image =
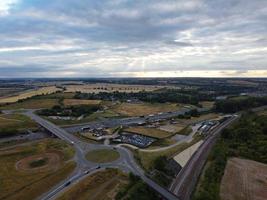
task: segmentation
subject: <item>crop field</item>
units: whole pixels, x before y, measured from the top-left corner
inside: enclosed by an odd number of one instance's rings
[[[167,112],[171,111],[178,110],[181,108],[179,105],[175,104],[163,103],[165,104],[156,103],[158,104],[142,103],[135,104],[127,103],[121,103],[111,108],[111,110],[121,115],[126,116],[130,116],[130,117],[146,115],[155,114],[162,112]]]
[[[223,200],[263,200],[267,199],[267,181],[266,177],[267,171],[267,165],[259,162],[255,162],[255,161],[236,158],[232,158],[227,161],[227,163],[224,174],[221,184],[220,191],[220,198]]]
[[[119,171],[115,169],[107,169],[107,170],[94,173],[78,183],[75,184],[62,195],[57,198],[57,200],[85,200],[83,199],[90,200],[114,200],[116,195],[118,191],[126,185],[127,185],[128,181],[128,177],[126,175]]]
[[[47,139],[41,141],[29,143],[29,145],[26,145],[0,149],[0,175],[1,179],[0,184],[0,199],[14,200],[17,199],[35,199],[65,178],[75,169],[75,163],[69,159],[73,158],[74,153],[73,149],[62,141],[55,139]]]
[[[82,105],[99,105],[101,102],[101,100],[89,100],[73,99],[64,99],[64,102],[63,102],[65,106],[69,106]]]
[[[97,150],[89,151],[86,155],[87,160],[92,161],[90,162],[101,163],[111,162],[116,160],[119,159],[120,155],[117,151],[108,149],[101,149]]]
[[[161,139],[172,136],[174,134],[172,133],[158,129],[154,128],[141,127],[139,126],[137,127],[131,127],[124,130],[125,131],[133,133],[147,136],[156,138]]]
[[[49,94],[62,90],[54,86],[49,86],[51,87],[46,87],[40,88],[36,90],[32,90],[23,92],[22,93],[15,96],[3,98],[0,98],[0,104],[9,103],[13,103],[18,101],[19,100],[29,98],[38,95],[47,94]]]
[[[20,88],[16,87],[12,87],[4,88],[0,87],[0,97],[5,97],[16,94],[23,91],[23,90],[27,90],[26,89],[22,87]]]
[[[11,103],[13,104],[5,105],[1,106],[0,109],[6,110],[21,109],[36,109],[47,108],[51,108],[56,105],[59,105],[58,99],[29,99],[21,102]]]
[[[96,84],[78,85],[66,85],[66,92],[75,92],[90,93],[109,92],[116,92],[114,91],[130,93],[131,92],[150,91],[154,91],[159,89],[166,88],[165,86],[161,86],[145,85],[136,85],[116,84],[109,84],[100,83]],[[168,88],[175,88],[172,86],[168,86]]]

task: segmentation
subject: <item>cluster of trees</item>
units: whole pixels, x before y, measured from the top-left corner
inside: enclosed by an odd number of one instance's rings
[[[249,159],[254,160],[260,162],[267,163],[267,116],[259,116],[255,114],[250,112],[245,114],[239,121],[239,122],[230,128],[226,129],[223,131],[220,139],[215,146],[212,151],[211,155],[209,156],[207,168],[205,171],[203,179],[200,180],[200,186],[194,196],[193,200],[219,200],[220,184],[228,158],[233,157],[240,157]]]
[[[179,103],[185,103],[189,104],[198,105],[199,100],[200,101],[207,100],[212,100],[207,95],[199,94],[197,91],[193,90],[176,90],[171,89],[167,90],[163,90],[151,92],[143,91],[136,93],[115,92],[111,93],[106,92],[94,93],[79,93],[81,92],[76,93],[75,97],[73,98],[82,99],[90,99],[111,100],[116,100],[125,101],[129,99],[139,99],[137,100],[153,103],[164,103],[168,102]]]
[[[247,109],[260,106],[267,105],[267,96],[265,97],[251,97],[236,99],[229,99],[218,101],[215,104],[216,109],[218,112],[231,113],[232,113]]]
[[[119,191],[116,195],[115,199],[118,200],[159,200],[161,199],[157,193],[156,193],[146,184],[137,176],[133,175],[135,174],[130,173],[129,176],[129,183]]]
[[[7,137],[22,133],[21,131],[16,128],[12,127],[7,127],[9,128],[1,128],[0,131],[0,138],[5,137]]]
[[[38,114],[46,116],[67,116],[78,117],[82,115],[89,115],[97,111],[101,107],[98,105],[87,105],[71,106],[67,107],[58,105],[54,106],[53,105],[52,109],[44,109],[39,111]]]

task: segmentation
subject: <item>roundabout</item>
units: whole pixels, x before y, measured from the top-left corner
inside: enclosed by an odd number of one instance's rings
[[[118,151],[111,149],[96,149],[98,150],[93,150],[88,152],[86,155],[86,159],[89,161],[96,163],[107,163],[115,161],[119,159],[120,157],[120,155]]]

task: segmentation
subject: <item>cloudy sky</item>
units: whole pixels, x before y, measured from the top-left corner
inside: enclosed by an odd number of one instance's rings
[[[203,77],[234,76],[242,77],[253,76],[267,76],[267,0],[0,0],[0,78],[15,77],[135,77],[184,77],[199,76]]]

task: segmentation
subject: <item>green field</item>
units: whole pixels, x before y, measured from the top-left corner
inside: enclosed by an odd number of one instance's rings
[[[170,158],[186,149],[187,148],[192,145],[199,141],[202,138],[199,136],[195,136],[193,140],[191,142],[187,143],[186,142],[175,146],[169,149],[161,151],[151,151],[153,152],[138,150],[134,150],[134,153],[135,157],[142,167],[147,171],[148,171],[154,167],[154,162],[158,157],[163,156]]]
[[[59,105],[59,100],[57,99],[28,99],[20,102],[12,103],[8,105],[4,105],[0,107],[1,110],[7,110],[24,109],[36,109],[47,108],[51,108],[56,105]]]
[[[105,163],[114,161],[118,159],[119,159],[120,155],[117,151],[108,149],[101,149],[97,150],[89,151],[86,155],[87,160],[92,161],[90,162],[101,163]]]
[[[83,200],[85,199],[88,200],[114,200],[117,193],[122,187],[126,185],[128,181],[128,177],[121,172],[115,169],[107,169],[107,170],[94,173],[85,179],[78,183],[74,185],[56,200]]]
[[[32,130],[37,128],[38,127],[36,123],[29,118],[24,115],[20,114],[0,114],[0,137],[3,136],[10,136],[14,134],[26,131],[30,129]]]
[[[35,199],[58,183],[65,178],[73,171],[75,167],[75,163],[70,160],[74,155],[74,151],[71,146],[58,139],[47,139],[40,141],[31,143],[28,145],[13,147],[6,149],[0,149],[0,199],[14,200],[21,199],[26,199],[28,200]],[[29,159],[29,160],[35,156],[41,155],[48,152],[51,154],[57,155],[60,159],[52,165],[45,168],[40,169],[35,165],[31,171],[31,166],[28,171],[23,171],[19,169],[17,163],[22,160]],[[41,163],[44,165],[47,163]]]
[[[132,127],[125,129],[125,131],[133,133],[142,135],[150,137],[152,137],[160,139],[166,138],[171,136],[175,134],[173,133],[167,132],[159,129],[153,128],[142,127],[138,126],[139,127]]]

